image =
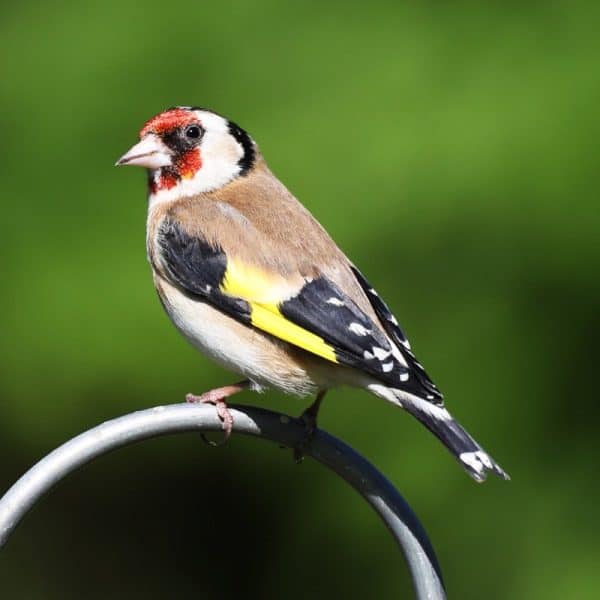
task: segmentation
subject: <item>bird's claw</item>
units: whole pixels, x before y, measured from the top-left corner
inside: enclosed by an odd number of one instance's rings
[[[186,402],[191,403],[209,403],[215,405],[217,413],[222,423],[224,433],[222,441],[216,442],[208,439],[204,433],[200,434],[201,438],[207,445],[215,447],[220,446],[226,443],[231,435],[233,424],[233,418],[229,409],[220,390],[212,390],[199,396],[190,393],[186,395]]]
[[[296,464],[302,463],[306,452],[311,443],[317,428],[316,414],[311,410],[312,406],[302,413],[301,417],[300,417],[304,424],[305,430],[303,437],[293,448],[293,457]]]
[[[305,432],[303,437],[293,449],[293,454],[294,460],[298,465],[303,461],[305,453],[310,445],[314,436],[317,426],[317,417],[323,399],[327,390],[323,390],[318,393],[314,402],[304,411],[300,417],[304,424]]]

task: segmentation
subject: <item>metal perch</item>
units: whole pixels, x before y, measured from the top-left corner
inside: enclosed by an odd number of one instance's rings
[[[0,500],[0,547],[4,545],[19,522],[38,500],[56,484],[79,467],[99,456],[117,448],[145,439],[178,432],[219,432],[222,426],[213,406],[204,405],[179,404],[157,407],[129,414],[104,423],[77,436],[56,449],[36,464],[15,483]],[[318,429],[304,453],[332,470],[353,487],[377,512],[401,548],[411,574],[417,599],[442,600],[446,598],[440,569],[432,547],[422,526],[405,500],[386,478],[364,458],[343,442]],[[303,438],[305,431],[303,421],[253,406],[230,406],[234,421],[233,432],[265,438],[284,446],[295,447]]]

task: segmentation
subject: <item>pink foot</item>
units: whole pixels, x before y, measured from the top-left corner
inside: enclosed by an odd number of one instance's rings
[[[211,442],[207,442],[213,445],[220,445],[225,443],[229,438],[231,434],[233,425],[233,418],[225,400],[232,395],[248,388],[249,382],[244,381],[237,384],[214,389],[198,396],[190,393],[186,395],[186,402],[191,403],[209,403],[215,405],[217,413],[223,424],[224,436],[223,440],[218,444]]]

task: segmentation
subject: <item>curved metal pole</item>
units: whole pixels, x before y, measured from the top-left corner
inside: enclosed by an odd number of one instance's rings
[[[129,414],[104,423],[77,436],[56,449],[36,464],[15,483],[0,500],[0,547],[4,545],[15,527],[36,502],[57,483],[80,466],[109,451],[144,439],[173,433],[195,431],[221,431],[222,426],[214,407],[207,405],[178,404],[157,407]],[[317,430],[305,453],[331,469],[358,491],[380,516],[401,548],[409,568],[417,599],[442,600],[446,598],[440,569],[432,547],[422,526],[407,503],[389,481],[365,459],[343,442],[321,430]],[[230,407],[234,419],[233,432],[266,438],[281,445],[293,447],[301,441],[305,432],[303,421],[282,414],[254,407],[237,405]]]

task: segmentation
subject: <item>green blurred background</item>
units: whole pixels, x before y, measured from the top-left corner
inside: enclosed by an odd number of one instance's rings
[[[242,124],[259,143],[273,170],[319,219],[389,301],[454,413],[512,475],[512,482],[473,483],[435,439],[407,415],[361,392],[332,392],[321,413],[321,425],[365,454],[399,487],[422,520],[436,548],[451,598],[598,598],[598,397],[591,385],[597,359],[600,247],[598,197],[599,71],[598,4],[577,1],[515,2],[181,2],[4,3],[0,9],[0,112],[3,195],[0,370],[0,484],[3,490],[51,448],[99,422],[140,408],[181,401],[187,391],[199,392],[233,380],[195,352],[167,321],[153,290],[144,250],[145,183],[142,171],[113,169],[113,162],[133,143],[144,120],[174,103],[209,106]],[[410,583],[401,557],[381,522],[351,490],[310,460],[297,468],[289,454],[268,443],[235,437],[224,449],[208,449],[193,434],[151,441],[104,457],[67,480],[29,515],[0,556],[0,586],[4,598],[250,598],[411,597]],[[307,403],[271,393],[239,399],[298,415]]]

